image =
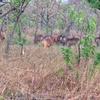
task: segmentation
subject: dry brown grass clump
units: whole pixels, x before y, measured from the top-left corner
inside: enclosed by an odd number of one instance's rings
[[[19,51],[19,47],[15,45],[12,45],[10,51],[10,57],[7,65],[6,61],[3,56],[4,56],[4,48],[2,45],[0,52],[0,93],[2,97],[6,99],[4,100],[99,100],[100,96],[100,73],[99,71],[95,71],[95,73],[91,74],[91,78],[89,75],[88,77],[88,70],[89,72],[88,65],[82,72],[81,69],[82,65],[78,66],[80,67],[75,67],[73,70],[69,71],[67,69],[64,60],[63,62],[63,57],[61,53],[60,46],[54,46],[45,49],[39,46],[35,46],[29,45],[25,46],[25,55],[24,55],[21,57],[20,58]],[[76,77],[75,74],[78,70],[79,74],[79,77]]]

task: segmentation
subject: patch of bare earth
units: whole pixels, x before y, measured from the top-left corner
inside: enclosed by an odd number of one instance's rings
[[[16,45],[12,45],[10,51],[10,56],[7,64],[6,60],[4,58],[4,51],[5,47],[3,46],[1,46],[0,53],[0,95],[6,100],[99,100],[100,96],[100,75],[99,71],[95,72],[91,79],[88,79],[87,73],[87,69],[83,72],[80,71],[82,65],[78,66],[77,66],[71,71],[69,71],[67,70],[65,62],[63,60],[63,55],[62,57],[60,46],[54,46],[45,49],[40,46],[34,45],[29,45],[25,46],[25,56],[24,54],[21,58],[20,55],[20,47]],[[74,73],[78,70],[79,70],[81,78],[76,78],[74,75]]]

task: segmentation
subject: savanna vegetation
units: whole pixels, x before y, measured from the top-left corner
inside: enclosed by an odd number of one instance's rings
[[[1,0],[0,3],[0,100],[99,100],[100,98],[100,0],[71,0],[63,2],[63,0]]]

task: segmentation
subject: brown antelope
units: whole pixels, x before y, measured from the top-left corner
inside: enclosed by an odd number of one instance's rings
[[[0,43],[2,43],[5,38],[6,33],[5,32],[1,32],[0,37]]]
[[[63,46],[68,43],[67,42],[68,36],[66,34],[63,34],[58,36],[58,42],[62,44],[63,44]]]
[[[95,40],[96,45],[99,46],[100,44],[100,36],[98,37],[96,37]]]
[[[63,47],[66,43],[67,45],[67,41],[68,37],[65,35],[63,35],[62,38],[61,42],[63,45]]]
[[[44,48],[49,47],[51,46],[51,42],[49,38],[45,38],[47,39],[43,39],[41,42]]]
[[[58,34],[57,40],[57,44],[62,43],[63,45],[63,38],[66,36],[62,34],[60,34],[59,36]]]
[[[55,40],[53,36],[49,36],[45,38],[43,38],[41,42],[44,48],[52,46],[54,44]]]
[[[55,44],[53,43],[57,41],[54,39],[57,39],[53,36],[52,36],[49,38],[51,42],[51,45]]]
[[[34,40],[35,45],[36,44],[40,42],[42,40],[43,36],[44,35],[36,35],[35,33]]]
[[[67,38],[67,42],[66,40],[68,46],[70,46],[78,44],[78,43],[80,39],[78,38],[73,38],[75,37],[71,38]]]
[[[54,37],[54,42],[57,42],[58,36],[60,35],[56,34],[52,34],[53,39]]]
[[[78,63],[80,63],[80,48],[81,48],[79,44],[78,44],[80,40],[81,39],[77,38],[73,37],[74,38],[67,38],[67,42],[66,40],[68,46],[70,47],[74,45],[75,45],[76,51],[78,53],[79,57]]]

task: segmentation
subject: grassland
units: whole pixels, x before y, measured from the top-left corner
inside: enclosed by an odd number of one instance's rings
[[[17,45],[11,45],[10,47],[9,58],[7,63],[4,57],[4,56],[5,45],[1,45],[0,54],[0,96],[1,94],[0,100],[99,100],[100,98],[100,67],[98,66],[93,70],[95,71],[89,71],[89,66],[91,66],[91,61],[89,61],[86,68],[84,68],[84,72],[82,68],[84,62],[82,59],[79,65],[75,65],[73,69],[73,70],[68,71],[67,67],[63,59],[63,54],[62,56],[61,50],[62,46],[53,46],[49,48],[44,49],[44,48],[38,45],[26,45],[25,48],[25,54],[22,56],[20,56],[20,47]],[[79,77],[75,77],[78,75],[74,74],[78,71],[79,73]]]

